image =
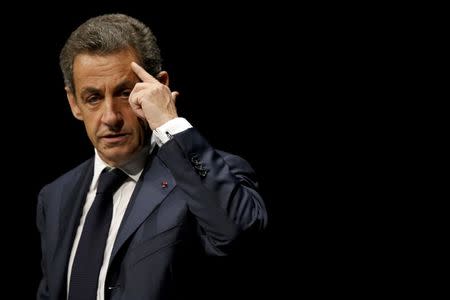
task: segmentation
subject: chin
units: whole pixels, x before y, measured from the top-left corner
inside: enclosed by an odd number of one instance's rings
[[[121,146],[123,147],[117,147],[109,148],[104,151],[102,151],[102,155],[106,161],[114,166],[115,166],[123,164],[130,160],[134,153],[138,152],[138,147],[130,148],[132,147],[125,147]]]

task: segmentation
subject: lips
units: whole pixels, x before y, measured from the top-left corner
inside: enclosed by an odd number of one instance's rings
[[[124,141],[128,138],[129,134],[125,133],[115,133],[113,134],[106,134],[101,136],[100,139],[101,139],[108,143],[120,143]]]

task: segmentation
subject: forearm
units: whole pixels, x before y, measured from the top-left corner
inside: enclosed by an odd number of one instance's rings
[[[176,135],[160,149],[158,155],[171,171],[175,178],[178,186],[188,195],[187,204],[190,210],[195,216],[202,230],[211,244],[225,253],[232,243],[244,232],[252,229],[261,230],[265,227],[267,220],[267,215],[262,198],[257,191],[257,185],[253,171],[245,161],[236,156],[224,154],[213,149],[205,139],[198,133],[196,129],[192,128]]]

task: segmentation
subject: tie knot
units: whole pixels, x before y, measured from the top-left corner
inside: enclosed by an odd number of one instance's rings
[[[105,168],[102,172],[99,179],[97,190],[97,194],[106,193],[114,193],[117,188],[125,181],[128,176],[128,175],[118,168],[112,169],[112,170],[109,168]]]

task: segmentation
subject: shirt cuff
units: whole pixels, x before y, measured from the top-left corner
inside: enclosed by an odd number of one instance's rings
[[[184,118],[177,117],[167,122],[154,130],[153,129],[153,134],[155,137],[156,142],[160,148],[164,143],[165,143],[171,139],[173,135],[184,131],[190,128],[192,128],[192,125]]]

